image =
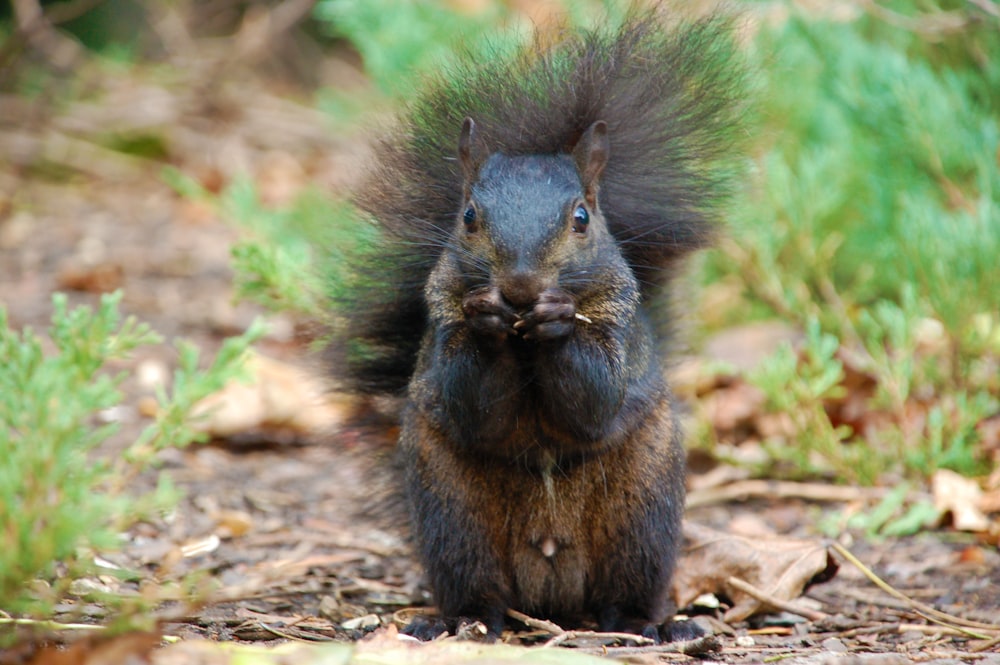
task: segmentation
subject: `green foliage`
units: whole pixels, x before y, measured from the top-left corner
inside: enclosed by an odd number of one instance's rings
[[[0,523],[4,541],[0,553],[0,605],[15,613],[31,606],[31,601],[21,596],[25,583],[40,575],[52,575],[54,562],[71,559],[81,542],[98,547],[113,547],[115,538],[107,517],[125,510],[121,498],[97,491],[108,478],[108,464],[90,464],[85,456],[113,432],[113,424],[92,424],[100,412],[117,404],[122,398],[116,387],[122,378],[97,373],[108,361],[120,358],[136,347],[157,340],[149,329],[130,320],[120,323],[115,299],[105,298],[97,314],[80,309],[67,313],[65,298],[56,297],[50,337],[58,352],[46,357],[41,340],[28,329],[21,334],[8,329],[5,310],[0,309],[0,405],[3,426],[0,430]]]
[[[847,527],[863,531],[869,538],[879,538],[911,535],[937,523],[941,516],[941,512],[928,498],[922,498],[912,501],[913,491],[911,484],[903,482],[896,486],[885,495],[880,502],[869,510],[854,513],[845,519],[841,514],[835,512],[827,515],[819,525],[820,530],[830,537],[836,537]]]
[[[1000,389],[994,368],[1000,353],[1000,261],[1000,121],[1000,22],[970,4],[949,14],[967,20],[961,30],[939,30],[942,9],[933,2],[923,2],[918,12],[911,3],[894,3],[847,20],[805,14],[793,8],[787,21],[763,27],[755,43],[767,80],[761,99],[767,144],[760,153],[756,178],[739,208],[733,237],[703,271],[709,280],[739,278],[745,290],[745,305],[733,318],[778,316],[810,330],[808,346],[800,355],[784,349],[751,379],[766,391],[772,408],[790,414],[798,436],[770,447],[779,460],[791,460],[800,474],[818,471],[809,461],[819,452],[843,480],[874,482],[880,474],[895,468],[920,476],[942,467],[973,474],[985,470],[975,423],[1000,406]],[[870,407],[887,415],[888,424],[860,437],[831,426],[824,410],[836,399],[817,390],[836,377],[838,360],[815,342],[828,336],[838,340],[853,369],[876,381]]]
[[[53,296],[54,311],[46,340],[28,329],[17,333],[8,327],[6,311],[0,307],[0,607],[9,613],[46,615],[74,579],[92,570],[92,551],[115,549],[118,530],[152,511],[165,508],[176,496],[166,481],[150,494],[138,498],[129,494],[130,479],[153,464],[152,453],[166,445],[185,445],[198,438],[189,421],[192,405],[238,373],[243,353],[258,331],[229,340],[210,367],[199,371],[197,353],[189,346],[181,346],[181,360],[170,395],[160,394],[161,415],[122,456],[113,461],[96,455],[95,450],[117,431],[117,424],[105,422],[101,415],[123,400],[119,387],[126,374],[107,369],[139,347],[161,341],[147,326],[129,318],[123,321],[118,312],[120,293],[103,297],[97,312],[83,307],[68,311],[65,296]],[[123,599],[104,599],[111,608],[124,603]]]
[[[383,92],[399,97],[415,91],[422,85],[421,75],[446,67],[458,51],[481,59],[487,53],[501,53],[525,41],[532,27],[505,3],[494,0],[476,8],[461,9],[446,0],[403,1],[395,0],[319,0],[314,15],[329,36],[348,39],[362,56],[366,72]],[[563,0],[558,4],[565,12],[568,25],[582,25],[603,20],[619,23],[630,3],[617,0]],[[341,108],[346,101],[327,99],[329,105]]]
[[[243,359],[251,343],[264,334],[264,325],[258,320],[243,335],[226,339],[216,356],[207,367],[201,368],[200,353],[196,346],[183,340],[177,341],[178,365],[174,372],[169,393],[162,386],[157,389],[158,410],[155,422],[145,429],[136,440],[126,451],[123,458],[135,471],[144,468],[153,462],[153,454],[167,447],[183,447],[192,442],[204,440],[204,434],[193,427],[193,413],[198,402],[221,389],[230,381],[241,376]]]
[[[776,354],[766,360],[746,378],[761,389],[767,398],[766,408],[775,413],[787,415],[795,441],[779,439],[764,442],[774,460],[790,463],[795,475],[818,475],[833,471],[837,477],[852,481],[871,482],[876,471],[867,451],[861,446],[844,445],[851,435],[849,428],[833,426],[826,411],[826,401],[843,397],[844,388],[841,384],[844,374],[842,363],[835,356],[840,344],[836,338],[821,331],[818,322],[814,320],[808,325],[806,342],[802,354],[798,354],[788,345],[783,346]]]
[[[350,0],[320,0],[314,14],[330,35],[349,39],[362,56],[367,73],[383,91],[396,94],[412,92],[415,75],[441,66],[453,52],[458,37],[469,43],[485,38],[508,13],[500,3],[491,3],[486,11],[466,14],[457,11],[440,0],[421,2],[386,0],[368,0],[361,2]]]
[[[344,275],[350,268],[346,259],[358,248],[368,246],[374,237],[374,226],[361,220],[350,204],[313,189],[304,190],[289,206],[269,207],[262,202],[253,183],[247,178],[235,179],[219,196],[209,193],[193,180],[172,168],[164,172],[165,179],[179,194],[215,207],[223,217],[240,226],[244,232],[242,239],[233,246],[232,253],[237,298],[253,301],[272,311],[292,312],[316,321],[325,321],[329,315],[328,299],[337,297],[346,282]]]
[[[324,284],[317,268],[322,263],[316,254],[329,244],[329,234],[334,227],[328,221],[342,219],[333,201],[309,190],[298,197],[290,208],[275,210],[263,206],[252,183],[246,180],[237,180],[224,191],[220,199],[223,214],[229,219],[235,220],[249,232],[231,249],[237,297],[250,299],[272,310],[292,310],[320,320],[325,316]]]
[[[899,297],[901,283],[915,284],[933,312],[957,338],[974,313],[1000,311],[1000,291],[992,287],[1000,273],[995,257],[1000,251],[1000,172],[995,165],[1000,133],[996,115],[1000,94],[983,81],[1000,82],[1000,33],[996,21],[949,36],[950,47],[967,41],[968,59],[961,68],[943,63],[936,57],[947,45],[926,43],[919,37],[866,15],[854,22],[837,23],[798,16],[761,38],[777,59],[766,94],[766,114],[778,139],[762,164],[763,188],[744,222],[768,257],[807,288],[816,302],[829,301],[828,285],[861,305]],[[981,64],[971,59],[981,49]]]

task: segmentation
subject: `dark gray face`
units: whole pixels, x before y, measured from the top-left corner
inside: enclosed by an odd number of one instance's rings
[[[518,271],[533,270],[544,257],[569,233],[574,207],[583,203],[580,181],[572,160],[568,155],[540,155],[510,157],[500,154],[493,154],[480,169],[478,182],[472,187],[472,202],[476,206],[481,232],[489,236],[499,264],[509,269]]]

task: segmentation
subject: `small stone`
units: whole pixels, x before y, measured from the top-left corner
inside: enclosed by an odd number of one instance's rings
[[[341,609],[340,603],[334,596],[328,595],[323,595],[320,600],[319,611],[320,616],[336,619],[340,615]]]
[[[847,646],[840,640],[836,638],[828,638],[821,643],[822,648],[828,651],[836,653],[847,653],[849,650]]]
[[[368,614],[363,616],[348,620],[341,623],[341,627],[346,630],[363,630],[376,627],[382,624],[379,618],[376,614]]]

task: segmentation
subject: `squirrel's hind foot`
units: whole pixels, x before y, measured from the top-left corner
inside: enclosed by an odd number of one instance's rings
[[[491,627],[479,620],[465,617],[446,618],[421,616],[414,619],[400,632],[423,641],[432,641],[447,633],[454,635],[460,639],[490,643],[495,642],[498,638],[503,625]]]
[[[431,641],[448,632],[448,625],[443,619],[435,617],[415,617],[403,628],[401,632],[422,641]]]
[[[663,642],[687,641],[701,637],[705,634],[704,630],[699,624],[692,620],[668,620],[658,627],[659,636]]]
[[[703,636],[705,631],[695,622],[690,620],[677,620],[669,619],[661,623],[650,623],[639,618],[623,616],[620,610],[613,606],[604,609],[598,616],[599,631],[608,632],[622,632],[633,633],[644,638],[651,640],[656,644],[668,642],[691,640]]]

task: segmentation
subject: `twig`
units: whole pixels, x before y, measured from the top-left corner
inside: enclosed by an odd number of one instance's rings
[[[803,608],[793,603],[778,598],[761,590],[747,582],[737,577],[730,576],[726,581],[727,585],[731,586],[774,608],[801,616],[811,621],[818,621],[829,617],[829,615],[820,611]]]
[[[992,16],[1000,18],[1000,8],[996,3],[989,0],[969,0],[969,2]]]
[[[885,495],[885,491],[877,488],[871,489],[837,486],[815,483],[801,483],[785,481],[753,480],[743,480],[734,482],[720,487],[696,490],[688,493],[686,503],[687,508],[728,502],[739,499],[758,497],[779,499],[790,498],[799,498],[813,501],[834,502],[847,502],[862,499],[879,500]]]
[[[234,40],[234,48],[230,56],[234,60],[255,62],[270,54],[275,42],[280,40],[309,14],[318,0],[286,0],[267,10],[262,6],[256,6],[245,14]]]
[[[595,653],[603,656],[618,657],[642,654],[662,653],[667,654],[674,653],[689,656],[698,656],[721,649],[721,643],[716,635],[707,635],[693,640],[683,641],[651,646],[635,647],[614,647],[598,649],[579,649],[588,653]]]
[[[48,14],[44,12],[38,0],[11,0],[18,31],[30,45],[43,54],[59,69],[67,69],[77,60],[83,49],[79,43],[54,28]]]
[[[939,622],[934,622],[940,625],[932,625],[905,623],[899,623],[896,627],[898,633],[917,632],[929,635],[940,635],[944,634],[951,635],[967,635],[970,634],[961,630],[957,627],[944,625]]]
[[[866,626],[840,631],[837,635],[845,639],[854,638],[860,635],[876,635],[886,633],[894,633],[901,632],[899,629],[902,624],[896,621],[895,623],[879,624],[872,626]]]
[[[332,638],[322,635],[310,633],[308,637],[287,633],[276,628],[262,621],[258,621],[257,624],[266,631],[284,639],[308,643],[333,641]]]
[[[628,640],[640,645],[653,645],[656,641],[638,634],[619,632],[581,631],[572,630],[568,631],[553,622],[534,618],[512,609],[507,609],[507,616],[515,619],[534,629],[549,633],[554,636],[541,646],[546,647],[553,647],[577,639],[607,640],[622,641]]]
[[[657,644],[655,640],[637,634],[618,632],[578,631],[572,630],[553,637],[542,645],[542,647],[554,647],[574,640],[581,639],[604,641],[632,642],[640,646]]]
[[[983,644],[979,645],[972,649],[973,652],[978,653],[990,650],[999,645],[1000,645],[1000,636],[992,639]]]
[[[831,547],[866,576],[871,582],[890,595],[905,602],[909,607],[928,618],[934,618],[949,627],[963,626],[969,628],[991,631],[1000,631],[1000,625],[983,623],[970,620],[940,611],[930,606],[909,597],[899,591],[883,580],[867,567],[849,551],[838,543],[832,542]],[[981,639],[989,639],[993,636],[986,636]]]
[[[925,648],[920,650],[920,656],[923,662],[939,662],[946,661],[973,662],[982,660],[990,657],[985,654],[977,653],[973,651],[955,650],[946,650],[935,648]]]
[[[950,632],[953,631],[958,634],[963,634],[978,639],[990,639],[994,635],[984,635],[962,626],[936,619],[920,611],[915,612],[928,621],[939,625],[942,629]]]
[[[882,6],[871,0],[866,0],[862,5],[870,14],[890,25],[919,34],[924,37],[935,38],[957,32],[965,28],[972,20],[960,11],[942,11],[924,14],[915,18],[904,15]]]
[[[567,632],[558,625],[550,621],[534,618],[513,609],[507,609],[506,615],[532,628],[544,631],[554,635],[560,635]]]

